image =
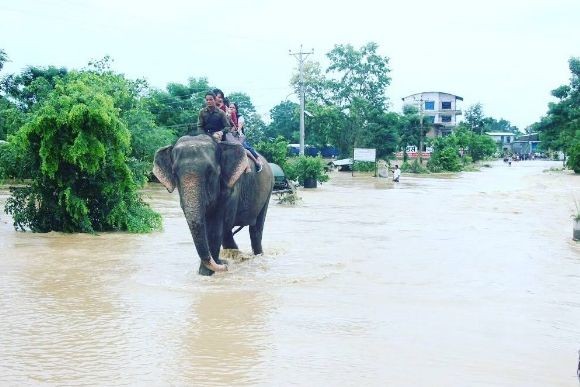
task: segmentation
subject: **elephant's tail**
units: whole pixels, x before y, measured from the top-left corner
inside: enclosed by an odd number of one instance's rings
[[[244,229],[242,228],[246,226],[239,226],[233,233],[232,235],[234,235],[240,231],[242,229]]]

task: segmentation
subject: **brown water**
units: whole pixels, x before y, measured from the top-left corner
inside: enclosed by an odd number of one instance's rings
[[[0,385],[227,385],[558,386],[577,386],[576,369],[580,344],[580,244],[572,241],[573,194],[580,200],[580,176],[542,170],[560,163],[527,160],[509,167],[500,162],[483,171],[448,177],[415,178],[404,174],[400,184],[335,171],[330,182],[315,190],[301,191],[302,201],[296,208],[270,204],[262,257],[250,257],[250,241],[245,229],[236,236],[243,254],[233,258],[229,273],[208,278],[197,276],[198,260],[176,195],[155,184],[145,191],[151,203],[164,216],[164,231],[146,235],[115,233],[95,235],[38,234],[15,232],[4,213],[0,219]],[[4,186],[0,196],[2,207],[8,194]]]

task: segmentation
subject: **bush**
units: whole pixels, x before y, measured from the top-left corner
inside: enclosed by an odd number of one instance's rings
[[[428,163],[428,167],[430,171],[435,172],[440,172],[444,171],[455,172],[461,171],[462,169],[461,161],[456,148],[452,147],[446,147],[444,148],[436,148],[430,159]]]
[[[329,178],[325,170],[325,164],[323,159],[319,156],[315,157],[307,156],[299,156],[288,161],[285,172],[289,180],[297,180],[302,185],[304,185],[304,180],[309,179],[314,179],[320,182],[326,182]]]
[[[567,167],[573,170],[576,174],[580,174],[580,142],[575,142],[568,150]]]
[[[408,161],[403,163],[401,167],[401,172],[412,173],[420,174],[423,173],[429,173],[430,171],[420,163],[418,159],[414,159],[413,162],[409,163]]]
[[[376,168],[374,162],[360,161],[356,161],[353,165],[353,169],[354,171],[365,172],[374,172]]]
[[[121,121],[115,99],[105,91],[107,79],[91,73],[71,73],[64,82],[58,83],[44,105],[35,112],[31,120],[20,129],[10,141],[21,153],[31,155],[32,181],[29,187],[11,188],[12,196],[7,200],[5,211],[13,216],[15,229],[28,228],[36,232],[60,231],[71,232],[86,232],[124,230],[132,232],[145,232],[161,227],[161,217],[140,199],[138,192],[143,177],[136,179],[127,162],[130,149],[130,134],[125,124]]]
[[[273,142],[261,142],[256,145],[256,150],[262,155],[270,162],[274,163],[278,165],[284,170],[286,170],[287,164],[288,152],[288,148],[289,142],[280,136]]]

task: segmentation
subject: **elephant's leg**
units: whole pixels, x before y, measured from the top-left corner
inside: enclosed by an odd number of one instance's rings
[[[227,202],[224,216],[223,229],[223,239],[222,244],[224,249],[232,249],[239,250],[238,246],[234,239],[232,230],[234,226],[237,209],[237,204],[234,199],[229,199],[231,200]]]
[[[226,249],[233,249],[237,250],[239,249],[237,244],[234,239],[232,229],[226,226],[225,225],[223,240],[223,248]]]
[[[255,255],[261,254],[263,253],[262,244],[262,238],[264,225],[269,201],[269,196],[264,205],[256,220],[256,224],[254,226],[250,226],[249,230],[250,234],[252,249]]]
[[[220,252],[222,244],[223,236],[223,223],[222,219],[223,213],[216,213],[207,218],[208,234],[208,242],[211,255],[217,264],[222,264],[222,261],[220,259]]]

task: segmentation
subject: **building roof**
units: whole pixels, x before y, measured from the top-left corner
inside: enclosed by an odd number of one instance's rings
[[[515,134],[511,132],[485,132],[485,134],[492,136],[504,136],[508,135],[515,136]]]
[[[416,95],[420,94],[433,93],[437,93],[450,95],[454,96],[457,100],[459,100],[463,101],[463,98],[454,94],[440,91],[425,91],[423,92],[415,93],[402,98],[403,100],[406,98]]]

